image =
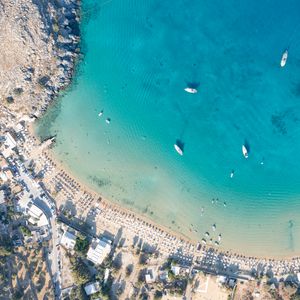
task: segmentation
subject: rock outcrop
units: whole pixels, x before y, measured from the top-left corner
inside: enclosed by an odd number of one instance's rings
[[[2,104],[15,111],[38,115],[47,107],[59,90],[67,86],[72,76],[74,66],[79,50],[80,35],[79,28],[79,13],[80,5],[79,0],[0,0],[0,100]]]

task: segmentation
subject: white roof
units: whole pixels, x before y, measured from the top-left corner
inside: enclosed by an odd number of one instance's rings
[[[12,149],[12,148],[16,147],[17,143],[16,141],[8,131],[5,136],[6,140],[5,143],[8,147]]]
[[[0,172],[0,177],[5,183],[8,179],[5,173],[4,172]]]
[[[31,216],[35,218],[39,218],[41,217],[43,213],[41,209],[36,206],[37,205],[32,204],[32,205],[29,209],[29,211],[28,211]]]
[[[40,227],[48,225],[48,220],[43,211],[34,204],[32,204],[28,211],[28,213],[30,216],[29,220],[28,221],[33,224],[35,224],[36,223],[38,227]]]
[[[147,274],[146,273],[145,278],[146,283],[153,283],[154,281],[151,275],[152,274]]]
[[[145,275],[145,279],[146,283],[151,283],[155,282],[156,278],[156,274],[155,270],[151,268],[152,269],[147,269],[147,274]]]
[[[217,276],[217,282],[224,283],[226,282],[226,276],[220,275],[221,276]]]
[[[76,240],[76,236],[68,231],[65,231],[61,238],[60,244],[65,247],[65,248],[69,250],[73,250],[75,246]]]
[[[5,194],[3,190],[0,190],[0,204],[6,203],[5,202]]]
[[[110,243],[107,242],[102,240],[96,239],[94,239],[91,244],[87,253],[87,258],[95,264],[101,264],[110,252],[111,251],[111,247]]]
[[[107,267],[105,270],[104,278],[104,282],[106,282],[108,280],[109,276],[109,273],[110,271]]]
[[[95,283],[88,284],[88,285],[84,287],[86,294],[89,295],[93,294],[99,291],[100,291],[100,289],[99,282],[93,282]]]
[[[12,148],[7,148],[3,150],[2,153],[2,154],[4,158],[9,158],[7,157],[11,156],[12,152],[13,153],[11,149]]]
[[[176,266],[172,265],[171,268],[171,270],[175,276],[179,275],[180,271],[180,267],[178,266]]]
[[[20,123],[18,123],[15,128],[15,130],[17,133],[23,130],[24,128],[22,124]]]

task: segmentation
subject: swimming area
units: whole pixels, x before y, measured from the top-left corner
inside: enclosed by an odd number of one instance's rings
[[[300,47],[299,18],[300,4],[291,0],[285,1],[176,1],[171,3],[156,0],[142,1],[106,1],[83,0],[82,36],[84,56],[72,85],[40,121],[37,130],[40,136],[58,135],[54,153],[79,179],[111,200],[146,215],[155,221],[200,241],[208,230],[214,241],[222,234],[221,247],[250,255],[282,257],[299,254],[300,212],[300,112]],[[178,138],[184,143],[184,155],[180,157],[172,147]],[[285,68],[280,67],[281,55],[287,47],[290,52]],[[184,88],[191,84],[198,87],[198,94],[185,93]],[[246,143],[250,154],[247,160],[243,157],[241,146]],[[212,224],[216,224],[216,232],[212,231]],[[102,109],[103,116],[97,116]],[[235,175],[230,178],[232,169]]]

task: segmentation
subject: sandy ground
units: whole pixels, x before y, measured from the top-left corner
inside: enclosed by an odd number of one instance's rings
[[[216,281],[216,277],[213,277],[209,275],[205,276],[201,274],[198,274],[195,279],[194,282],[194,287],[193,291],[190,296],[191,296],[191,299],[196,300],[227,300],[229,295],[231,294],[231,291],[229,291],[219,285]]]
[[[61,246],[60,248],[61,254],[61,267],[62,265],[61,271],[61,275],[62,281],[61,285],[62,289],[67,288],[73,285],[73,278],[71,272],[71,266],[70,261],[66,254],[66,250]]]

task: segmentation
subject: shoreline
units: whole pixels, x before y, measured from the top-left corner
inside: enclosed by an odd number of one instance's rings
[[[197,244],[201,244],[201,250],[208,249],[212,250],[216,253],[221,254],[259,261],[280,262],[287,261],[292,262],[300,258],[297,255],[295,256],[271,257],[273,256],[247,256],[237,251],[235,251],[221,247],[216,247],[212,245],[203,245],[200,240],[198,241],[189,238],[183,234],[158,223],[143,214],[125,207],[106,198],[85,183],[76,178],[70,169],[57,159],[55,155],[51,149],[45,149],[44,151],[46,155],[51,162],[57,166],[56,168],[61,171],[65,173],[79,184],[81,189],[91,194],[95,197],[101,199],[101,204],[105,210],[109,210],[123,214],[130,215],[136,220],[148,224],[153,228],[163,231],[170,235],[175,237],[179,240],[183,241],[188,244],[196,248]],[[31,128],[30,133],[37,141],[41,142],[39,138],[34,131],[33,125]]]
[[[56,165],[59,170],[66,173],[74,180],[79,184],[81,188],[96,197],[101,199],[101,203],[106,207],[119,210],[121,212],[129,214],[135,215],[136,219],[139,219],[147,223],[151,223],[155,227],[167,232],[172,235],[176,236],[178,238],[194,244],[197,244],[183,234],[177,232],[171,229],[166,226],[159,224],[152,220],[148,217],[139,212],[132,210],[117,203],[104,197],[100,193],[96,191],[85,183],[76,178],[71,170],[65,165],[59,159],[55,157],[55,155],[51,149],[45,149],[44,151],[46,155],[51,162]],[[34,130],[35,123],[31,125],[33,126],[29,126],[29,131],[33,138],[37,141],[42,142],[37,135]]]
[[[143,225],[143,227],[137,228],[137,232],[145,228],[145,230],[153,229],[153,231],[164,232],[168,236],[173,236],[176,240],[181,241],[186,244],[186,248],[196,248],[197,242],[194,241],[182,234],[157,223],[141,213],[131,210],[112,201],[104,198],[97,192],[84,183],[77,179],[69,169],[54,156],[51,150],[44,149],[44,154],[51,163],[51,164],[56,166],[55,172],[65,174],[69,178],[70,178],[86,193],[91,195],[95,198],[101,198],[100,204],[101,202],[103,213],[103,219],[107,220],[107,224],[115,221],[109,221],[110,219],[114,220],[114,214],[116,218],[120,216],[126,216],[128,230],[130,231],[131,221],[133,221]],[[224,254],[227,257],[236,261],[236,263],[243,263],[243,261],[250,261],[256,264],[260,263],[277,265],[286,264],[293,267],[294,262],[300,260],[298,256],[289,256],[280,258],[266,257],[267,256],[257,257],[245,256],[234,251],[212,246],[208,245],[205,246],[201,245],[201,250],[192,249],[188,254],[192,254],[196,256],[201,256],[203,251],[212,251],[218,255]],[[59,86],[56,86],[53,82],[52,92],[46,95],[46,97],[41,105],[36,112],[32,112],[36,119],[42,118],[51,105],[55,104],[60,93],[71,85],[79,63],[80,63],[80,51],[79,53],[74,50],[70,56],[73,58],[62,75],[64,78]],[[33,128],[30,124],[30,134],[33,140],[39,141],[39,139],[35,133]],[[75,45],[80,48],[80,33],[78,38],[73,41]],[[78,7],[77,16],[80,20],[80,4]],[[123,226],[122,220],[118,220],[118,226]],[[57,58],[61,58],[56,52]],[[166,254],[173,254],[166,251]],[[76,1],[76,3],[80,3],[80,1]],[[171,243],[175,240],[171,239]],[[149,231],[145,233],[151,233]]]

